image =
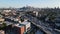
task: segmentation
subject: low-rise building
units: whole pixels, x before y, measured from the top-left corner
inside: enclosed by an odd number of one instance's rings
[[[11,10],[2,10],[5,12],[11,12]]]
[[[0,19],[0,24],[2,24],[3,23],[5,19],[1,18]]]
[[[2,30],[0,30],[0,34],[4,34],[6,33]]]
[[[0,18],[0,21],[4,21],[6,19]]]
[[[21,24],[19,24],[14,27],[16,28],[18,32],[15,32],[19,34],[24,34],[25,30],[25,26]]]
[[[30,30],[31,26],[30,22],[25,21],[21,23],[21,24],[25,26],[25,31],[28,32],[26,31]]]

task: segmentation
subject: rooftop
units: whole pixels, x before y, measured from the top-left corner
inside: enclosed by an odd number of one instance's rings
[[[17,23],[19,24],[15,24],[15,26],[20,27],[24,26],[24,25]]]
[[[27,24],[30,22],[25,21],[20,24],[22,24],[26,25]]]

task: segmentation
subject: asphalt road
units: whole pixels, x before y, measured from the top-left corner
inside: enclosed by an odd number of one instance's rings
[[[60,34],[60,33],[57,32],[53,29],[48,26],[45,25],[47,24],[45,24],[41,21],[37,19],[37,18],[27,14],[27,15],[24,16],[24,18],[28,18],[29,20],[30,21],[35,25],[41,29],[45,32],[47,33],[45,34]]]

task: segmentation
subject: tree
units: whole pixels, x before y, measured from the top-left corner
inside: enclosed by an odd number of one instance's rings
[[[53,21],[55,20],[55,16],[58,14],[54,12],[52,12],[49,18],[52,22]]]
[[[6,25],[7,27],[6,23],[3,23],[1,27],[0,26],[0,30],[5,29]]]

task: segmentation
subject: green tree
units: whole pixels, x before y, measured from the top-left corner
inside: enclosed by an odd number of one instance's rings
[[[55,16],[58,14],[54,12],[51,12],[49,16],[50,21],[54,22],[53,21],[55,20]]]
[[[3,23],[1,27],[0,28],[1,31],[3,29],[7,26],[6,23]]]

